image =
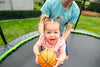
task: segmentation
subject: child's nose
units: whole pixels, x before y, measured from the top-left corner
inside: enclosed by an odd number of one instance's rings
[[[52,32],[51,36],[55,36],[54,32],[53,34]]]

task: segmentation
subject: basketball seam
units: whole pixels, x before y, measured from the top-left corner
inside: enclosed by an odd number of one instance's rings
[[[51,63],[49,64],[54,64],[56,62],[54,61]],[[53,54],[54,54],[54,53],[53,52]],[[54,56],[53,57],[54,59]]]
[[[51,65],[46,62],[42,56],[41,52],[40,54],[41,58],[43,59],[45,63],[40,63],[41,64],[45,64],[46,63],[48,65],[52,67]],[[47,48],[47,52],[48,54],[48,50]]]
[[[48,48],[47,50],[47,62],[48,60]],[[50,64],[46,62],[48,64],[46,65],[52,66]]]
[[[49,62],[49,65],[52,60],[54,56],[54,52],[53,55]]]
[[[55,61],[54,61],[50,64],[54,64]],[[53,54],[54,54],[54,53],[53,52]]]
[[[49,64],[51,63],[47,63],[48,59],[48,48],[47,50],[47,61],[45,61],[41,53],[40,54],[41,57],[45,63],[39,63],[42,64],[48,64],[45,66],[49,65],[47,66],[51,67],[53,66]],[[54,56],[54,52],[53,55],[49,62],[51,62]]]
[[[41,63],[41,64],[45,64],[46,62],[42,56],[41,52],[40,54],[41,58],[43,59],[45,63]]]
[[[50,64],[52,64],[56,61],[54,61]]]
[[[47,62],[48,60],[48,48],[47,50]]]

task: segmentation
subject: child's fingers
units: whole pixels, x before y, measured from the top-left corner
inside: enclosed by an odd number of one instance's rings
[[[37,62],[36,60],[36,64],[40,64]]]
[[[39,55],[41,53],[36,54]]]
[[[62,62],[61,58],[56,58],[57,62],[55,66],[57,67],[58,66],[61,64],[63,64],[63,60]]]
[[[58,67],[57,63],[55,66],[52,67]]]
[[[39,64],[38,59],[38,55],[36,58],[36,62],[35,60],[36,64]]]
[[[35,63],[36,61],[36,64],[39,64],[38,60],[36,59]]]
[[[56,64],[54,67],[58,67],[60,65],[58,60]]]
[[[53,67],[57,67],[63,62],[61,58],[56,58],[57,62],[55,66]]]
[[[58,61],[61,59],[57,58],[55,59]]]
[[[58,66],[54,66],[52,67],[56,67]]]
[[[63,59],[59,58],[56,58],[57,61],[61,61]]]

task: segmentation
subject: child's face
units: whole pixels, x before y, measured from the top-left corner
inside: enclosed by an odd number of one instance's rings
[[[45,26],[45,28],[44,32],[47,42],[52,45],[58,41],[58,37],[59,38],[61,33],[60,32],[60,28],[59,24],[55,22],[56,23],[50,23]]]

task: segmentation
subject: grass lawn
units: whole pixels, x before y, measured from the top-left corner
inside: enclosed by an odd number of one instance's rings
[[[100,17],[91,17],[85,16],[81,16],[78,23],[77,28],[78,29],[84,30],[98,34],[100,34]]]
[[[37,31],[38,29],[38,24],[40,20],[41,19],[20,19],[22,20],[18,19],[20,20],[12,20],[4,21],[0,21],[0,26],[1,26],[5,37],[8,43],[16,38],[20,36],[28,33],[33,31]],[[1,36],[0,38],[0,47],[4,45],[3,41],[1,40]]]
[[[13,40],[21,36],[30,32],[37,31],[38,29],[38,24],[40,20],[41,19],[20,19],[16,20],[12,20],[4,21],[0,21],[0,26],[1,26],[6,39],[8,43]],[[100,26],[100,17],[95,17],[81,16],[78,24],[77,29],[85,30],[91,32],[95,33],[100,34],[100,28],[99,30]],[[0,46],[1,48],[4,44],[0,36]]]

